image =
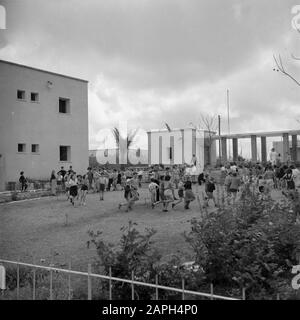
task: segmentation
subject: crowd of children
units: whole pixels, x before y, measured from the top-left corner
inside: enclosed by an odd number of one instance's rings
[[[125,202],[119,204],[119,208],[126,206],[126,211],[131,210],[135,202],[139,200],[139,194],[138,189],[142,187],[142,182],[150,182],[148,186],[152,209],[161,204],[163,212],[167,212],[170,205],[173,209],[182,203],[185,210],[189,209],[190,203],[196,199],[193,189],[193,180],[186,171],[184,166],[175,165],[166,167],[160,165],[156,165],[140,170],[127,168],[123,170],[111,169],[97,169],[87,168],[86,174],[76,174],[71,165],[68,171],[61,167],[57,173],[53,170],[50,177],[51,193],[56,196],[57,191],[65,192],[70,203],[74,205],[77,199],[80,205],[86,205],[87,192],[99,193],[99,200],[103,202],[105,191],[123,191]],[[199,174],[197,192],[199,196],[199,204],[204,207],[208,207],[211,201],[215,207],[219,206],[215,191],[218,183],[219,190],[223,190],[226,196],[228,203],[235,203],[240,192],[247,183],[251,183],[263,197],[268,196],[272,190],[279,190],[285,195],[291,190],[296,190],[300,188],[300,170],[293,164],[283,164],[276,162],[269,162],[264,165],[260,163],[254,163],[245,161],[238,164],[234,162],[224,165],[220,167],[219,176],[217,180],[208,172],[203,172]],[[28,186],[28,182],[22,171],[19,180],[22,191],[26,191]]]

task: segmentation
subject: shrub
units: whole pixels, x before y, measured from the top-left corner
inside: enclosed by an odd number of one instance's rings
[[[297,253],[300,241],[300,226],[296,222],[297,213],[295,204],[288,198],[278,203],[269,197],[263,200],[256,194],[250,191],[250,188],[245,188],[241,203],[235,206],[223,207],[218,210],[207,215],[202,220],[193,219],[191,223],[191,231],[185,234],[185,238],[194,250],[196,262],[203,268],[209,281],[231,292],[236,287],[246,289],[248,299],[272,299],[279,292],[286,292],[291,280],[291,266],[297,263]]]

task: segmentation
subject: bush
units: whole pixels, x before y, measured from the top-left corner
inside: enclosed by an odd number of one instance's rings
[[[204,269],[208,281],[223,288],[229,292],[233,292],[234,288],[246,288],[247,299],[274,299],[277,293],[281,293],[289,291],[291,279],[291,266],[298,263],[297,256],[300,240],[300,226],[296,222],[297,213],[295,203],[289,198],[277,203],[269,197],[263,200],[256,194],[251,192],[249,188],[245,188],[241,203],[235,206],[223,207],[199,220],[194,218],[191,223],[191,231],[184,236],[194,250],[196,262]]]

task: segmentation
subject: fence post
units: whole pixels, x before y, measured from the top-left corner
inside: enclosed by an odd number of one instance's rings
[[[50,270],[50,300],[53,300],[53,273],[51,269]]]
[[[215,299],[214,298],[214,294],[213,283],[211,283],[210,286],[211,296],[211,300]]]
[[[17,266],[17,300],[19,300],[19,294],[20,280],[20,267],[18,263]]]
[[[112,282],[111,278],[112,276],[111,267],[109,267],[109,278],[110,276],[109,283],[109,300],[112,300]]]
[[[158,275],[155,276],[156,290],[156,300],[158,300],[158,286],[157,288],[158,284]]]
[[[182,282],[182,300],[185,300],[185,281],[183,277]]]
[[[68,300],[71,300],[72,296],[71,298],[71,273],[68,273]],[[69,271],[71,271],[71,261],[69,261]]]
[[[133,284],[134,278],[134,271],[132,271],[132,282],[131,287],[132,291],[131,289],[132,293],[132,300],[134,300],[134,282]]]
[[[246,292],[245,288],[242,288],[242,300],[246,300],[246,297],[245,290]]]
[[[33,300],[35,300],[36,296],[36,269],[34,266],[33,271]],[[35,260],[33,257],[33,264],[35,264]]]
[[[90,276],[91,272],[91,264],[88,264],[88,300],[92,300],[92,293],[91,278]]]

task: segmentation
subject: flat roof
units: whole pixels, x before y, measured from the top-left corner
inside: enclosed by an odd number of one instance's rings
[[[149,133],[171,132],[176,132],[184,130],[190,130],[209,132],[209,131],[204,129],[200,129],[189,127],[185,128],[182,129],[178,128],[171,129],[171,131],[169,131],[169,130],[164,128],[162,129],[152,129],[149,131],[146,132]]]
[[[0,59],[0,62],[7,64],[12,65],[29,69],[41,72],[46,73],[53,75],[59,76],[67,78],[74,80],[80,81],[88,83],[88,80],[86,80],[70,76],[53,72],[46,70],[44,70],[37,68],[25,65],[12,62]]]
[[[275,137],[282,136],[285,132],[285,134],[294,135],[300,135],[300,130],[283,130],[279,131],[263,132],[241,133],[233,134],[228,134],[220,135],[220,138],[225,138],[229,139],[234,138],[250,138],[251,136],[264,137]],[[212,138],[214,139],[219,139],[219,136],[217,135]]]

